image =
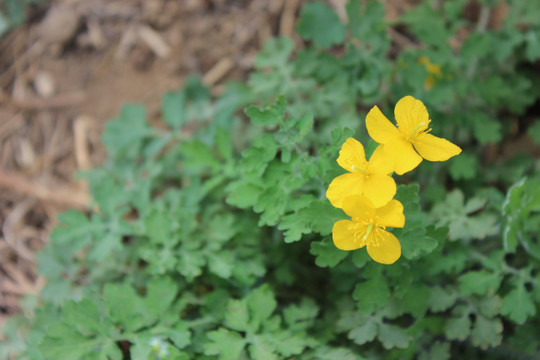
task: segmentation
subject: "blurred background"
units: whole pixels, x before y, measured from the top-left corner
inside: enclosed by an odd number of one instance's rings
[[[58,213],[68,208],[85,208],[90,200],[84,183],[76,178],[77,171],[91,168],[101,162],[104,156],[100,143],[100,134],[105,122],[118,114],[122,104],[137,102],[147,105],[150,118],[158,118],[162,95],[169,90],[178,89],[189,74],[198,75],[214,94],[219,94],[227,80],[246,78],[252,66],[254,57],[266,39],[273,36],[287,36],[293,38],[299,48],[303,42],[295,33],[296,20],[303,0],[5,0],[0,2],[0,307],[0,325],[9,315],[19,311],[19,300],[23,294],[38,292],[44,281],[36,276],[34,255],[45,243]],[[389,0],[385,2],[388,20],[393,20],[419,2],[412,0]],[[404,47],[412,45],[411,40],[397,26],[389,28],[393,46]],[[508,10],[503,0],[490,15],[488,27],[498,28]],[[478,4],[471,0],[462,15],[474,21],[478,17]],[[327,0],[329,4],[344,18],[346,0]],[[453,38],[456,48],[467,34],[459,33]]]

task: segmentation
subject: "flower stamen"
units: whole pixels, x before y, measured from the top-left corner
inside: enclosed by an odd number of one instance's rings
[[[352,171],[356,171],[361,173],[365,175],[367,175],[367,172],[363,169],[359,167],[352,165],[351,168]]]
[[[421,122],[411,131],[409,136],[408,139],[410,142],[417,134],[418,130],[425,126],[426,124],[425,122]],[[427,129],[423,131],[429,130],[428,131],[432,129]]]
[[[363,237],[363,241],[367,241],[368,237],[372,230],[374,226],[374,224],[372,223],[370,223],[367,228],[365,235]]]

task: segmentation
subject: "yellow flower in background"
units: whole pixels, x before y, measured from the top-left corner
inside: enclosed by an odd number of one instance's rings
[[[342,208],[344,199],[348,196],[353,195],[365,195],[376,207],[381,206],[387,203],[392,199],[396,192],[396,183],[390,175],[394,170],[392,160],[383,152],[381,146],[377,147],[368,161],[366,160],[364,148],[361,143],[353,138],[348,138],[342,146],[337,161],[340,166],[349,172],[335,178],[329,186],[326,195],[332,205],[338,208]]]
[[[431,63],[428,57],[424,56],[423,56],[418,59],[418,62],[423,65],[424,65],[427,71],[428,75],[424,84],[425,88],[429,89],[432,88],[435,83],[437,78],[441,78],[442,74],[440,66],[436,64]]]
[[[351,216],[351,220],[342,220],[335,223],[332,231],[333,241],[336,247],[342,250],[354,250],[366,246],[368,254],[374,261],[384,264],[391,264],[398,260],[401,255],[401,246],[397,238],[391,233],[385,230],[386,227],[402,228],[405,223],[405,218],[403,212],[403,206],[398,200],[392,200],[382,207],[375,207],[371,201],[365,197],[360,195],[353,195],[346,198],[343,202],[343,209],[347,215]]]
[[[397,128],[385,117],[377,106],[373,107],[367,115],[366,124],[368,132],[372,139],[383,145],[384,152],[394,161],[395,172],[400,175],[412,170],[420,164],[423,158],[429,161],[444,161],[462,152],[460,148],[448,140],[431,135],[429,125],[431,121],[426,108],[422,102],[411,96],[404,96],[395,106],[395,116],[397,124]]]

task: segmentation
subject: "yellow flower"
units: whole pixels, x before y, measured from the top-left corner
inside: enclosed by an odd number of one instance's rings
[[[395,105],[395,116],[397,123],[398,129],[385,117],[377,106],[373,107],[367,115],[366,124],[369,135],[377,142],[382,145],[385,153],[394,160],[395,172],[400,175],[412,170],[420,164],[423,158],[429,161],[444,161],[462,152],[460,148],[448,140],[431,135],[429,125],[430,121],[428,112],[423,103],[411,96],[406,96]]]
[[[342,250],[354,250],[366,246],[368,254],[375,261],[384,264],[391,264],[398,260],[401,254],[401,247],[397,238],[391,233],[385,230],[386,227],[402,228],[405,223],[405,218],[403,212],[403,206],[398,200],[392,200],[382,207],[377,208],[366,197],[358,195],[354,195],[346,198],[343,202],[343,209],[347,215],[351,216],[352,220],[342,220],[335,223],[332,230],[333,240],[336,247]]]
[[[425,81],[424,85],[426,89],[428,89],[432,88],[436,81],[436,79],[442,77],[442,74],[440,66],[436,64],[431,63],[428,57],[424,56],[423,56],[418,59],[418,62],[423,65],[424,65],[427,71],[428,75]]]
[[[366,160],[364,148],[361,143],[353,138],[348,138],[341,148],[337,162],[341,167],[350,172],[335,178],[329,186],[326,195],[334,207],[341,208],[345,197],[352,195],[364,195],[376,206],[381,206],[387,203],[392,199],[396,192],[396,186],[395,182],[389,174],[393,172],[393,163],[383,151],[380,146],[375,149],[369,161]]]

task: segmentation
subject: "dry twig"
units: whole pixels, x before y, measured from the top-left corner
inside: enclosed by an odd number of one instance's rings
[[[298,8],[300,4],[300,0],[286,0],[284,8],[280,21],[280,26],[279,35],[282,36],[292,37],[294,31],[295,15]]]
[[[73,106],[81,104],[85,98],[85,93],[76,90],[75,92],[57,95],[48,99],[42,99],[36,98],[32,99],[18,100],[10,97],[1,92],[0,93],[0,104],[19,110],[38,110],[60,108]]]
[[[86,209],[90,202],[90,197],[88,193],[68,187],[58,188],[52,188],[34,183],[19,175],[11,174],[4,171],[0,170],[0,186],[4,187],[22,194],[31,196],[41,200],[54,202],[55,203],[75,207],[81,209]]]
[[[208,86],[213,86],[231,70],[233,66],[233,61],[229,58],[223,58],[217,63],[205,74],[203,78],[203,82]]]

